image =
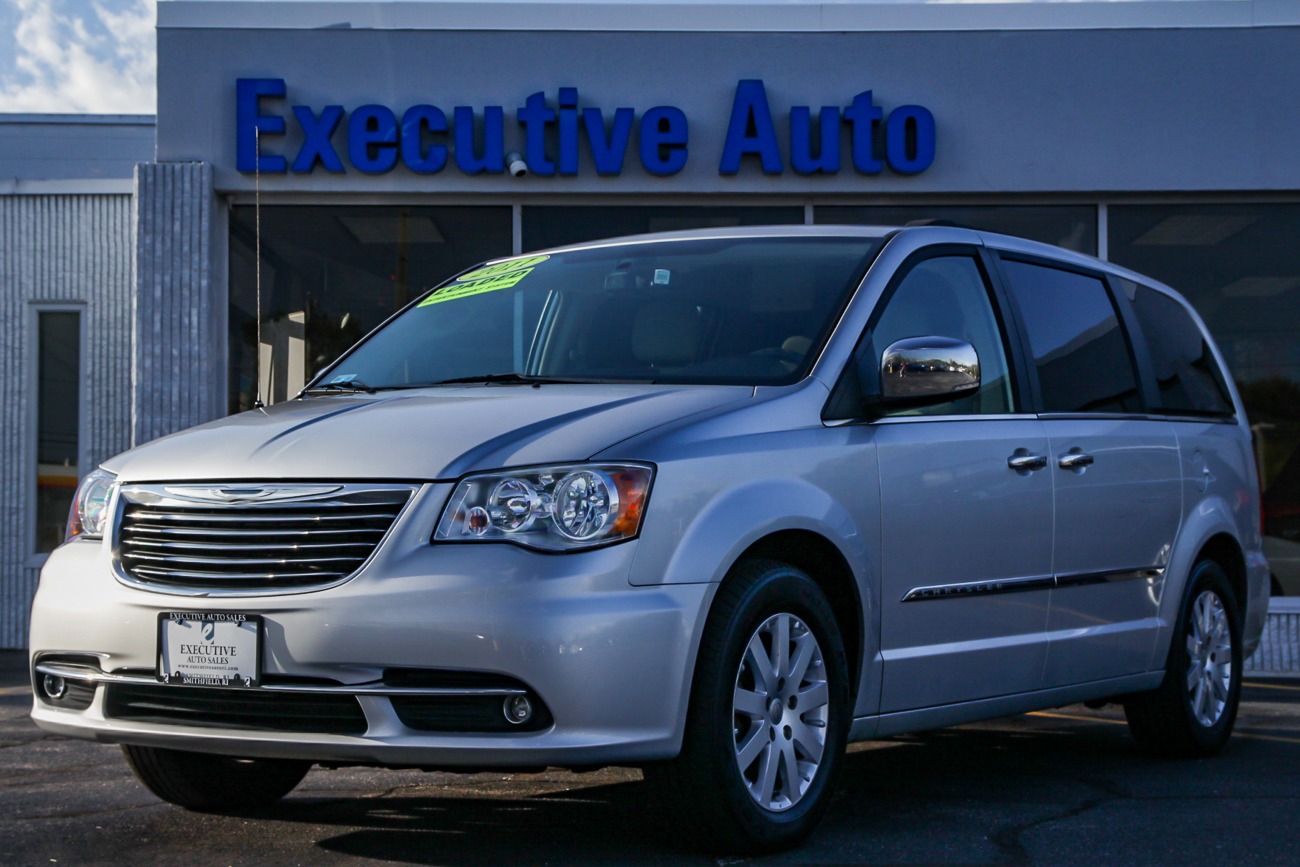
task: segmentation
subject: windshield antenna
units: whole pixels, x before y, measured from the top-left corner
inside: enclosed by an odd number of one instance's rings
[[[261,351],[262,343],[261,338],[262,316],[261,291],[261,276],[262,266],[261,257],[260,210],[260,128],[254,124],[255,142],[255,265],[256,303],[255,322],[256,341],[255,370],[256,391],[253,409],[261,409],[265,407],[261,392],[262,380]]]

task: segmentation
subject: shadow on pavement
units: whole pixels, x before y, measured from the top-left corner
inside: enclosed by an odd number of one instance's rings
[[[945,730],[857,747],[848,755],[840,787],[825,823],[804,848],[793,853],[794,861],[832,859],[862,845],[874,846],[894,835],[916,850],[916,840],[952,835],[952,812],[989,807],[1011,824],[1034,821],[1044,812],[1072,811],[1079,805],[1126,796],[1105,779],[1113,771],[1132,770],[1151,762],[1136,752],[1122,727],[1068,732],[1045,719],[1046,731]],[[505,790],[488,797],[390,795],[379,798],[296,797],[257,815],[262,819],[348,829],[337,836],[318,837],[318,848],[337,854],[417,864],[535,863],[558,858],[566,863],[714,863],[710,853],[682,837],[650,800],[652,791],[637,780],[584,787],[582,777],[572,777],[569,790],[532,795]],[[1015,857],[1017,842],[994,839],[986,845]],[[1079,765],[1088,767],[1087,779],[1080,779]]]
[[[262,815],[278,820],[341,826],[357,829],[317,842],[319,849],[355,857],[383,859],[412,864],[471,864],[536,862],[563,852],[565,861],[672,863],[673,858],[691,860],[691,853],[672,834],[647,799],[646,787],[637,781],[516,798],[390,796],[385,798],[319,802],[305,800],[289,801]]]
[[[1290,738],[1234,739],[1221,758],[1190,762],[1153,759],[1137,751],[1116,708],[1095,715],[1078,707],[1048,714],[908,736],[852,747],[832,807],[817,833],[801,848],[776,859],[782,863],[877,863],[1056,862],[1078,855],[1075,829],[1131,824],[1117,839],[1159,839],[1169,802],[1270,798],[1286,804],[1293,796],[1290,779],[1259,776],[1295,747],[1294,719],[1287,719]],[[566,863],[673,864],[717,863],[711,855],[674,828],[650,800],[652,790],[636,781],[610,781],[551,773],[547,786],[566,790],[531,794],[537,780],[449,785],[446,797],[419,796],[422,786],[376,798],[297,797],[262,815],[266,819],[316,825],[318,849],[346,856],[411,864]],[[1120,848],[1115,857],[1132,857],[1134,853]]]

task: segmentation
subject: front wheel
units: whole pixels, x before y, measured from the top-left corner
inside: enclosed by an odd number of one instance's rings
[[[811,832],[828,807],[842,761],[849,720],[848,664],[836,619],[824,592],[808,575],[791,565],[755,559],[741,564],[725,581],[709,615],[698,659],[681,755],[672,762],[646,768],[646,777],[657,787],[660,799],[714,846],[731,851],[771,851],[796,844]]]
[[[1193,568],[1173,636],[1164,680],[1158,689],[1124,699],[1125,714],[1133,737],[1148,752],[1171,757],[1202,757],[1220,752],[1230,736],[1238,710],[1243,666],[1238,608],[1228,577],[1217,563],[1205,559]]]
[[[190,810],[220,812],[265,807],[285,796],[299,784],[311,766],[311,762],[279,759],[245,759],[142,746],[123,746],[122,750],[132,770],[141,783],[160,799]]]

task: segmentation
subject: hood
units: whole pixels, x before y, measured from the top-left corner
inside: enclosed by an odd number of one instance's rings
[[[335,479],[450,480],[472,470],[582,460],[622,440],[655,427],[753,396],[753,388],[737,386],[683,386],[574,384],[533,386],[491,384],[376,393],[372,395],[334,395],[295,400],[221,419],[150,442],[107,461],[103,466],[127,482],[245,479]]]

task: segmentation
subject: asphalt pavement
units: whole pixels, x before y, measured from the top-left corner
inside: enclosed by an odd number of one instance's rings
[[[1300,865],[1300,679],[1272,679],[1247,687],[1236,734],[1221,757],[1197,761],[1163,761],[1136,752],[1116,707],[1094,711],[1078,706],[852,746],[832,809],[812,840],[796,850],[751,861],[756,864],[1115,865]],[[296,792],[271,809],[235,816],[194,814],[159,802],[135,782],[116,747],[44,735],[27,718],[31,700],[22,653],[0,652],[0,865],[253,865],[736,864],[750,861],[706,854],[659,821],[635,770],[609,769],[581,775],[564,772],[462,775],[369,769],[313,770]]]

